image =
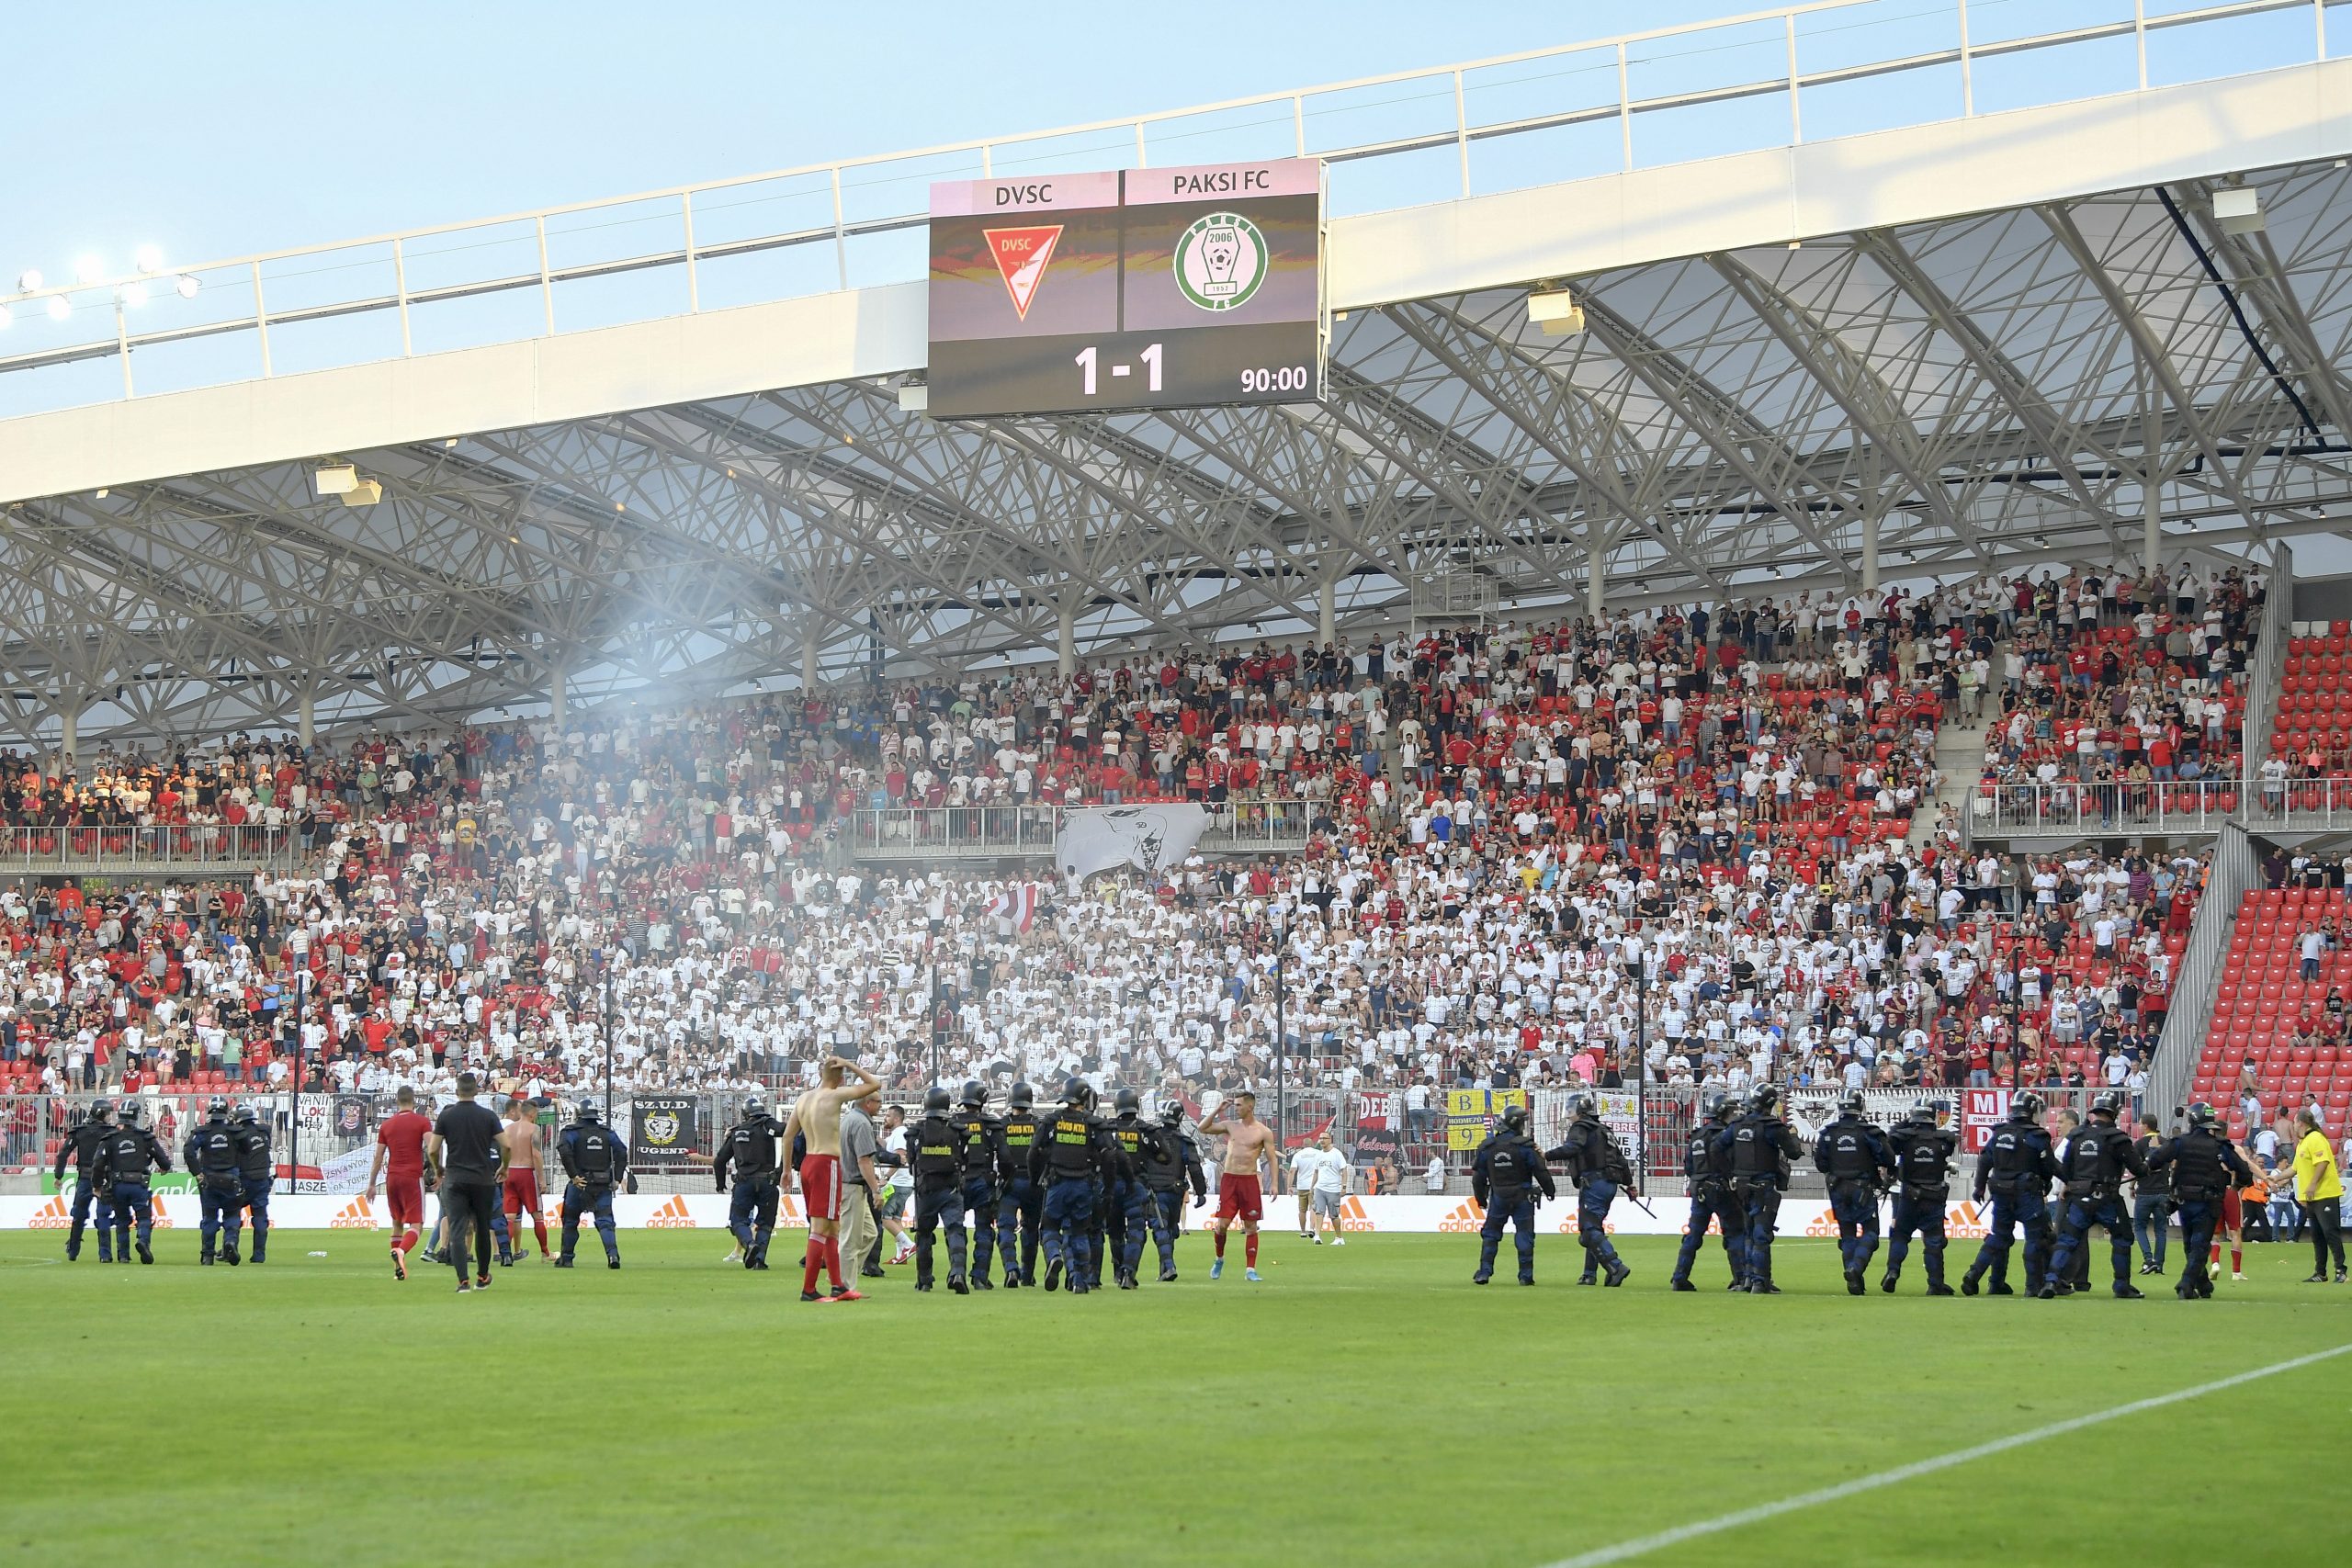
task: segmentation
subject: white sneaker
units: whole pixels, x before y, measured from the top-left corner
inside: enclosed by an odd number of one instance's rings
[[[2245,1275],[2241,1271],[2233,1270],[2231,1277],[2233,1281],[2238,1282],[2244,1282],[2245,1279]]]
[[[1313,1245],[1322,1245],[1322,1238],[1318,1234],[1313,1237]]]
[[[1334,1235],[1332,1243],[1335,1247],[1344,1247],[1345,1243],[1344,1237]]]

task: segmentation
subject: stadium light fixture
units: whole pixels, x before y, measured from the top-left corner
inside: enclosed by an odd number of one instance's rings
[[[75,275],[78,281],[85,285],[96,284],[103,278],[105,271],[101,259],[94,255],[85,255],[77,259],[75,265]]]
[[[138,248],[134,254],[134,264],[139,273],[151,275],[161,272],[164,266],[164,258],[160,248],[152,243]]]
[[[50,318],[62,321],[70,313],[71,304],[63,295],[51,295],[49,299],[46,309]]]
[[[1528,295],[1528,320],[1548,336],[1564,336],[1580,334],[1585,330],[1585,313],[1568,288],[1538,287]]]
[[[381,500],[381,483],[371,479],[358,481],[341,495],[342,503],[346,507],[355,508],[371,505]]]
[[[195,299],[201,287],[199,280],[193,275],[183,275],[177,277],[175,286],[177,293],[184,299]]]
[[[2266,225],[2260,210],[2258,191],[2251,186],[2215,190],[2212,198],[2212,212],[2223,233],[2233,235],[2262,231]]]
[[[20,274],[17,279],[18,291],[28,293],[37,290],[41,287],[43,279],[42,274],[36,269],[27,269]]]
[[[313,471],[315,491],[321,496],[342,496],[352,492],[360,483],[356,467],[345,464],[322,466]]]

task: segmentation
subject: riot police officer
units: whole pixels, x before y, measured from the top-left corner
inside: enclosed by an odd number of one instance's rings
[[[2044,1105],[2039,1095],[2027,1091],[2013,1096],[2008,1118],[1992,1132],[1977,1163],[1972,1195],[1980,1205],[1991,1195],[1991,1214],[1985,1239],[1961,1281],[1962,1293],[1973,1297],[1985,1272],[1991,1271],[1990,1295],[2014,1295],[2007,1280],[2007,1259],[2017,1227],[2023,1227],[2025,1287],[2029,1294],[2040,1291],[2047,1266],[2050,1232],[2045,1194],[2056,1167],[2049,1134],[2038,1124]]]
[[[910,1158],[915,1179],[916,1291],[928,1292],[933,1289],[934,1237],[944,1224],[948,1258],[948,1288],[956,1294],[968,1294],[963,1176],[965,1171],[961,1120],[951,1113],[948,1091],[936,1086],[926,1092],[922,1120],[910,1130]]]
[[[2189,1108],[2188,1129],[2146,1153],[2144,1163],[2151,1172],[2166,1171],[2183,1230],[2184,1270],[2174,1292],[2184,1301],[2209,1298],[2214,1293],[2208,1254],[2225,1192],[2256,1179],[2253,1166],[2228,1137],[2216,1110],[2201,1101]]]
[[[266,1239],[270,1229],[269,1201],[275,1178],[271,1134],[258,1122],[255,1108],[249,1101],[240,1101],[233,1110],[232,1122],[237,1140],[237,1154],[242,1196],[252,1235],[249,1260],[258,1265],[266,1262]]]
[[[780,1144],[786,1128],[775,1121],[763,1097],[754,1093],[745,1098],[737,1121],[721,1140],[714,1156],[715,1190],[727,1191],[729,1168],[733,1170],[735,1188],[730,1201],[729,1228],[738,1242],[746,1270],[766,1270],[767,1256],[781,1201]]]
[[[1109,1215],[1112,1232],[1118,1244],[1114,1265],[1114,1280],[1120,1289],[1136,1289],[1145,1234],[1154,1206],[1144,1179],[1148,1145],[1152,1142],[1150,1130],[1139,1121],[1140,1100],[1134,1089],[1121,1087],[1114,1095],[1115,1116],[1106,1131],[1118,1150],[1126,1172],[1112,1179],[1108,1188]]]
[[[141,1103],[134,1097],[123,1100],[116,1125],[101,1144],[94,1172],[98,1184],[109,1193],[116,1227],[116,1260],[127,1262],[130,1256],[135,1222],[137,1255],[141,1265],[152,1265],[153,1200],[150,1186],[151,1171],[172,1169],[168,1155],[141,1123]]]
[[[1008,1111],[998,1124],[1001,1158],[1001,1182],[995,1213],[996,1247],[1008,1290],[1037,1283],[1035,1269],[1041,1232],[1042,1190],[1032,1172],[1032,1157],[1042,1140],[1044,1119],[1034,1110],[1034,1090],[1025,1081],[1016,1081],[1008,1091]],[[989,1216],[981,1215],[977,1223],[987,1224]],[[1020,1244],[1016,1267],[1016,1235]]]
[[[183,1149],[184,1163],[198,1183],[200,1209],[200,1265],[214,1265],[217,1241],[219,1259],[234,1268],[240,1261],[238,1243],[242,1226],[242,1181],[238,1137],[229,1120],[227,1100],[215,1096],[208,1102],[206,1118],[190,1132]]]
[[[1845,1280],[1849,1294],[1863,1295],[1865,1272],[1878,1247],[1881,1177],[1893,1174],[1894,1159],[1879,1130],[1864,1119],[1865,1099],[1860,1089],[1843,1094],[1838,1116],[1815,1138],[1814,1155],[1816,1168],[1826,1178],[1832,1210],[1838,1228]]]
[[[2171,1207],[2169,1167],[2152,1158],[2168,1141],[2160,1136],[2157,1118],[2152,1114],[2142,1117],[2143,1134],[2134,1139],[2147,1173],[2135,1184],[2132,1211],[2134,1234],[2141,1254],[2141,1276],[2162,1276],[2168,1237],[2168,1218]]]
[[[101,1147],[111,1132],[112,1105],[102,1097],[92,1103],[86,1114],[70,1127],[68,1136],[59,1144],[54,1161],[53,1184],[62,1192],[66,1165],[71,1158],[75,1173],[65,1258],[70,1261],[77,1260],[85,1226],[96,1208],[96,1243],[101,1262],[114,1262],[111,1204],[95,1172]]]
[[[612,1196],[626,1176],[628,1149],[616,1132],[603,1123],[601,1108],[593,1098],[582,1097],[577,1108],[575,1122],[559,1133],[556,1150],[568,1180],[560,1209],[561,1224],[557,1268],[571,1269],[581,1220],[589,1214],[602,1241],[609,1269],[618,1269],[621,1263],[612,1207]]]
[[[1473,1196],[1484,1210],[1479,1263],[1471,1281],[1481,1286],[1489,1280],[1506,1222],[1512,1224],[1519,1263],[1518,1279],[1522,1285],[1533,1285],[1535,1193],[1539,1189],[1545,1199],[1556,1198],[1555,1187],[1544,1156],[1526,1134],[1526,1107],[1515,1103],[1505,1107],[1495,1131],[1478,1146],[1472,1167]]]
[[[1046,1290],[1057,1290],[1066,1272],[1073,1294],[1086,1294],[1096,1269],[1091,1255],[1097,1183],[1106,1172],[1114,1170],[1119,1157],[1108,1144],[1092,1114],[1093,1090],[1075,1075],[1066,1081],[1062,1105],[1044,1122],[1040,1137],[1031,1152],[1031,1179],[1043,1184],[1041,1242],[1046,1258]]]
[[[1712,1221],[1718,1228],[1732,1276],[1729,1288],[1738,1290],[1744,1281],[1746,1216],[1729,1199],[1731,1168],[1728,1151],[1717,1148],[1718,1140],[1740,1114],[1741,1104],[1736,1096],[1724,1094],[1714,1097],[1702,1120],[1691,1128],[1685,1144],[1685,1177],[1690,1209],[1670,1283],[1675,1292],[1696,1292],[1690,1277]]]
[[[1141,1175],[1150,1201],[1149,1219],[1160,1262],[1159,1281],[1173,1282],[1178,1279],[1174,1245],[1181,1234],[1185,1193],[1188,1182],[1197,1205],[1206,1204],[1207,1184],[1198,1148],[1185,1127],[1182,1103],[1172,1100],[1162,1110],[1159,1124],[1147,1128]]]
[[[1956,1136],[1937,1123],[1938,1107],[1922,1103],[1912,1108],[1905,1121],[1889,1131],[1887,1138],[1896,1184],[1886,1265],[1881,1283],[1882,1292],[1894,1293],[1914,1233],[1922,1236],[1928,1296],[1951,1296],[1955,1292],[1945,1282],[1946,1208]]]
[[[2110,1244],[2113,1295],[2121,1299],[2141,1299],[2143,1293],[2132,1283],[2130,1273],[2133,1239],[2131,1221],[2120,1194],[2124,1177],[2143,1177],[2146,1168],[2130,1134],[2118,1124],[2123,1100],[2120,1090],[2105,1089],[2092,1098],[2089,1122],[2070,1138],[2063,1177],[2065,1203],[2064,1224],[2049,1272],[2037,1294],[2041,1300],[2073,1292],[2067,1275],[2078,1247],[2087,1252],[2089,1229],[2095,1224],[2107,1229]]]
[[[1747,1291],[1750,1293],[1781,1293],[1771,1276],[1771,1250],[1781,1198],[1789,1186],[1792,1160],[1804,1152],[1802,1144],[1779,1115],[1780,1091],[1768,1084],[1756,1089],[1746,1114],[1718,1136],[1716,1147],[1730,1157],[1732,1197],[1746,1218]]]
[[[993,1290],[989,1273],[993,1254],[1001,1171],[1006,1160],[1000,1122],[987,1112],[988,1089],[978,1078],[966,1080],[961,1089],[961,1107],[955,1117],[961,1166],[962,1198],[972,1224],[972,1259],[967,1280],[974,1290]],[[1007,1269],[1010,1273],[1011,1253],[1007,1252]]]
[[[1620,1287],[1632,1271],[1618,1256],[1606,1230],[1606,1218],[1619,1190],[1633,1180],[1630,1164],[1611,1131],[1600,1122],[1596,1100],[1588,1095],[1577,1098],[1570,1125],[1562,1145],[1544,1153],[1547,1159],[1562,1161],[1568,1179],[1577,1191],[1577,1228],[1585,1263],[1577,1283],[1590,1286],[1603,1271],[1607,1287]]]

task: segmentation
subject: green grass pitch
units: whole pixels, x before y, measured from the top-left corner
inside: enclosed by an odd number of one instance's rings
[[[2252,1248],[2248,1281],[2203,1304],[2147,1301],[1924,1300],[1916,1258],[1899,1297],[1844,1295],[1829,1243],[1782,1243],[1780,1299],[1732,1297],[1711,1244],[1696,1296],[1665,1293],[1670,1242],[1625,1240],[1635,1279],[1622,1291],[1576,1289],[1573,1245],[1546,1238],[1535,1289],[1469,1286],[1475,1237],[1360,1235],[1342,1250],[1270,1232],[1261,1285],[1207,1279],[1207,1238],[1182,1243],[1180,1283],[1079,1299],[1038,1292],[917,1296],[900,1268],[861,1305],[801,1306],[789,1232],[768,1275],[721,1265],[721,1233],[624,1233],[625,1269],[502,1269],[488,1294],[458,1298],[446,1269],[394,1281],[379,1237],[281,1231],[266,1268],[198,1269],[191,1232],[165,1232],[155,1268],[62,1264],[56,1233],[0,1235],[0,1291],[11,1343],[0,1385],[0,1564],[402,1564],[467,1561],[751,1562],[1539,1564],[2352,1341],[2352,1289],[2300,1285],[2309,1252],[2284,1245]],[[2151,1563],[2223,1554],[2233,1563],[2321,1562],[2343,1550],[2342,1477],[2352,1454],[2352,1355],[1643,1555],[1652,1563]]]

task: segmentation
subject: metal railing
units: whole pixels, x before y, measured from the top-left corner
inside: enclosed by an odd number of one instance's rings
[[[2225,967],[2237,911],[2246,894],[2263,886],[2259,860],[2245,829],[2233,823],[2225,825],[2215,843],[2205,887],[2201,893],[2171,991],[2163,1032],[2149,1070],[2148,1103],[2165,1109],[2181,1104],[2210,1032],[2222,971]]]
[[[2244,768],[2247,781],[2252,782],[2262,759],[2267,758],[2283,694],[2283,673],[2293,622],[2293,559],[2282,545],[2273,544],[2266,571],[2266,597],[2250,669],[2247,706],[2243,717]]]
[[[1050,806],[992,806],[985,807],[881,808],[853,812],[847,837],[850,854],[860,860],[1050,858],[1060,829],[1063,808]],[[1310,836],[1313,807],[1303,799],[1235,802],[1210,807],[1210,823],[1196,847],[1205,854],[1273,853],[1304,850]]]
[[[1666,147],[1654,164],[1754,149],[1753,127],[1700,144],[1673,113],[1783,97],[1786,144],[1804,142],[1811,93],[1815,141],[1830,116],[1855,112],[1825,90],[1881,77],[1903,76],[1907,85],[1870,106],[1867,130],[1972,118],[2013,107],[2015,90],[1979,91],[1985,62],[2060,51],[2024,101],[2072,101],[2150,86],[2150,38],[2277,13],[2307,12],[2312,25],[2292,40],[2269,39],[2259,68],[2329,58],[2324,0],[2233,0],[2160,14],[2145,5],[2093,24],[2016,33],[2043,15],[2036,0],[1815,0],[1723,18],[1148,114],[859,158],[203,263],[44,280],[0,298],[25,348],[0,358],[0,374],[118,358],[121,398],[138,395],[131,352],[250,335],[251,350],[202,367],[174,362],[173,389],[306,369],[549,335],[582,310],[599,325],[922,277],[928,262],[920,245],[876,243],[924,227],[930,181],[1065,170],[1312,155],[1334,164],[1334,212],[1385,210],[1545,181],[1637,168],[1637,123]],[[2226,48],[2184,50],[2166,79],[2233,74]],[[102,382],[74,381],[28,399],[17,412],[113,396]],[[1566,167],[1557,132],[1600,130],[1596,167]],[[473,310],[436,318],[437,306],[508,295],[519,308],[494,321]],[[2136,64],[2086,61],[2080,46],[2130,39]],[[629,277],[659,279],[655,288],[624,301],[597,286]],[[375,322],[373,333],[319,337],[326,322]]]
[[[243,874],[261,870],[291,870],[311,853],[293,829],[247,824],[141,827],[0,827],[0,876],[71,874],[176,875]]]
[[[2195,834],[2218,832],[2245,805],[2247,792],[2235,774],[2224,779],[2133,784],[1982,784],[1969,801],[1968,824],[1970,838],[2097,836],[2106,834]]]
[[[2333,777],[2268,783],[2258,780],[2247,790],[2242,819],[2249,829],[2264,833],[2322,831],[2339,829],[2352,831],[2352,777]]]

